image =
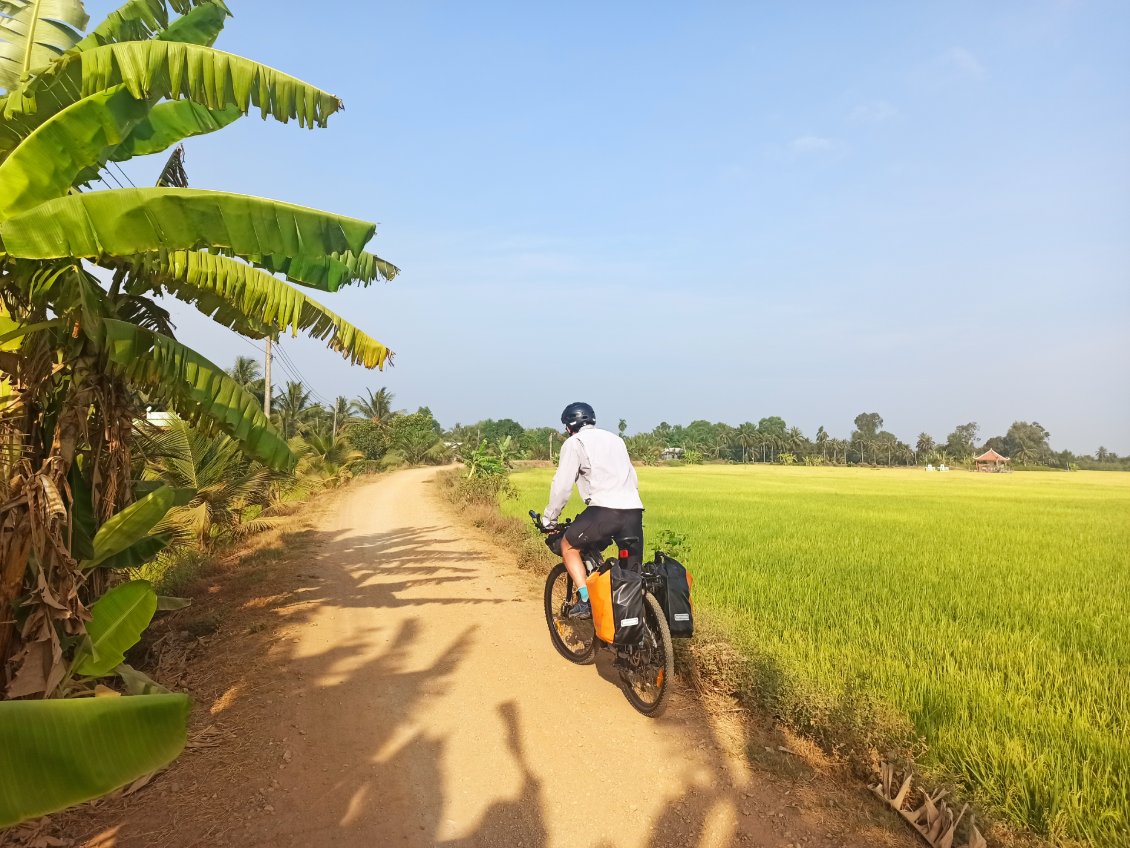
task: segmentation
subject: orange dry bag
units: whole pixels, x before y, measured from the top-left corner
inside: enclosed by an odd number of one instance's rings
[[[593,573],[586,581],[592,610],[595,634],[601,641],[617,645],[624,645],[637,641],[643,630],[643,585],[641,575],[637,572],[621,568],[617,563]]]

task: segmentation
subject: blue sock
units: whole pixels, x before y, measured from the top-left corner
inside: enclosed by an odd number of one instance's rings
[[[587,586],[582,586],[578,588],[578,592],[581,602],[589,602],[589,594]]]

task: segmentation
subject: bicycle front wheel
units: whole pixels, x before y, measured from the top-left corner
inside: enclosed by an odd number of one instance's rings
[[[646,627],[642,642],[629,656],[627,665],[621,672],[623,690],[626,697],[635,709],[647,716],[657,716],[663,711],[674,670],[673,646],[666,618],[658,601],[650,592],[644,592],[644,616]]]
[[[568,609],[578,600],[575,595],[573,583],[563,563],[559,563],[550,572],[546,581],[544,595],[544,609],[551,640],[555,648],[565,659],[578,664],[591,664],[595,657],[595,634],[592,619],[574,619],[567,616]]]

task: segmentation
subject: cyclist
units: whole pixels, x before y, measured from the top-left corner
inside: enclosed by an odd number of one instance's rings
[[[627,537],[636,539],[627,548],[631,562],[637,564],[642,560],[643,542],[642,518],[643,505],[638,492],[638,480],[622,438],[595,426],[595,412],[588,403],[576,402],[566,406],[560,417],[569,435],[561,449],[558,469],[551,485],[548,504],[542,515],[542,528],[552,529],[570,497],[574,482],[587,508],[572,522],[562,539],[562,557],[573,583],[578,587],[580,601],[569,609],[569,615],[576,618],[592,618],[580,548],[597,543],[604,549],[613,539],[623,547],[621,540]]]

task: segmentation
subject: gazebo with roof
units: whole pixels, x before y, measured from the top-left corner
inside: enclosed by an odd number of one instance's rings
[[[975,470],[979,472],[1000,472],[1009,470],[1008,463],[1011,461],[994,450],[990,448],[981,455],[975,458]]]

